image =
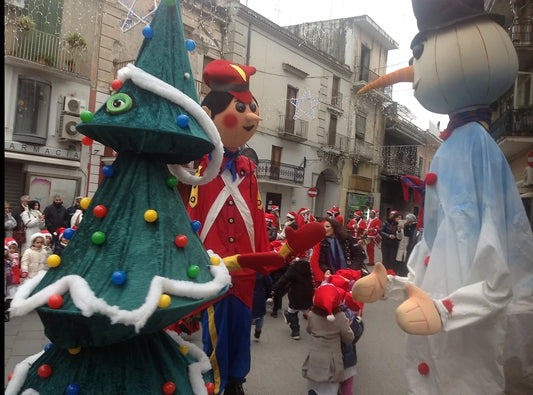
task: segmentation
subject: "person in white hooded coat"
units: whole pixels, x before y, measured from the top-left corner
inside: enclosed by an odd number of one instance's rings
[[[491,120],[489,106],[514,83],[518,61],[512,43],[506,32],[483,10],[483,0],[471,0],[451,3],[444,0],[412,0],[420,31],[413,41],[415,97],[430,111],[450,114],[451,120],[441,137],[444,141],[436,153],[426,178],[425,210],[423,239],[416,245],[408,263],[408,277],[387,276],[382,265],[377,265],[373,273],[355,284],[352,292],[355,300],[372,302],[384,297],[407,299],[397,310],[396,315],[400,327],[410,334],[407,341],[406,374],[411,394],[518,394],[533,393],[533,258],[533,235],[511,171],[504,155],[487,130]]]

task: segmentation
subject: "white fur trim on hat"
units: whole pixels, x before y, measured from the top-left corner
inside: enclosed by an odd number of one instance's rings
[[[45,237],[45,236],[39,232],[37,233],[33,233],[35,234],[31,235],[30,240],[31,244],[33,244],[36,238],[40,237],[43,238],[44,241]]]

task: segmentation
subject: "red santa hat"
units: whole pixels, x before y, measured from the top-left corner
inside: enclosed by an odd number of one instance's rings
[[[283,245],[281,241],[279,240],[275,240],[271,242],[270,241],[271,248],[272,246],[273,251],[279,252]]]
[[[295,220],[297,216],[297,214],[293,211],[291,211],[287,213],[287,218],[289,218],[293,220]]]
[[[52,235],[48,230],[44,229],[46,230],[41,230],[41,232],[40,232],[43,236],[47,237],[52,238]]]
[[[271,208],[270,212],[271,210],[271,212],[278,211],[279,213],[279,207],[277,205],[272,205]]]
[[[12,237],[8,237],[10,238],[5,238],[5,246],[8,247],[14,244],[14,245],[18,246],[18,244],[16,240]]]
[[[265,221],[269,222],[273,222],[275,218],[275,216],[274,215],[269,213],[265,213]]]
[[[362,216],[362,212],[358,210],[354,212],[354,215],[360,217]]]
[[[375,209],[371,209],[371,212],[375,213],[376,215],[380,212],[378,210],[374,208]]]
[[[298,214],[302,215],[305,214],[309,213],[310,212],[310,208],[304,207],[303,207],[299,209]]]
[[[206,85],[210,87],[211,91],[220,92],[228,92],[238,100],[244,103],[248,103],[252,102],[253,98],[252,94],[249,90],[249,84],[250,78],[256,71],[256,67],[238,64],[222,59],[217,59],[207,64],[203,72],[203,79]]]
[[[340,306],[344,299],[344,293],[338,288],[332,284],[327,283],[318,287],[315,291],[313,299],[313,304],[317,307],[328,312],[327,320],[331,322],[335,320],[334,311],[336,308]]]
[[[335,206],[334,206],[328,210],[327,213],[331,215],[335,215],[340,214],[340,210],[339,207]]]

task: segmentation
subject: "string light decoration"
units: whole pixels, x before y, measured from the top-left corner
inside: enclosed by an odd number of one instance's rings
[[[315,108],[320,104],[320,99],[311,97],[309,89],[306,89],[303,94],[300,98],[290,98],[290,103],[296,107],[296,111],[293,117],[294,120],[301,119],[315,119]]]
[[[142,9],[143,2],[142,0],[140,5],[141,9],[137,12],[135,8],[137,0],[118,0],[119,4],[128,10],[126,17],[123,22],[121,28],[122,32],[126,32],[134,27],[140,23],[142,23],[148,26],[150,23],[157,8],[159,2],[157,0],[153,0],[153,4],[146,14],[139,16],[147,11]]]

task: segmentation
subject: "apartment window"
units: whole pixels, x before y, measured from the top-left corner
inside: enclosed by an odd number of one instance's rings
[[[295,122],[294,118],[296,111],[296,107],[291,103],[291,99],[297,98],[298,94],[298,89],[292,86],[288,85],[287,88],[286,104],[285,121],[285,133],[294,133],[295,127]]]
[[[364,45],[362,45],[361,50],[361,58],[360,67],[359,80],[370,82],[369,79],[370,56],[370,49]]]
[[[365,140],[366,130],[366,116],[365,116],[361,114],[356,114],[356,138],[363,140]]]
[[[48,124],[50,108],[51,84],[48,82],[32,76],[20,76],[18,80],[16,110],[13,138],[18,141],[45,145],[47,136]]]
[[[340,84],[340,78],[336,76],[333,77],[332,90],[332,97],[331,104],[339,108],[341,107],[340,104],[341,104],[339,88]]]
[[[337,117],[335,116],[331,116],[330,119],[329,127],[328,132],[328,146],[336,146],[336,137],[337,121]]]

